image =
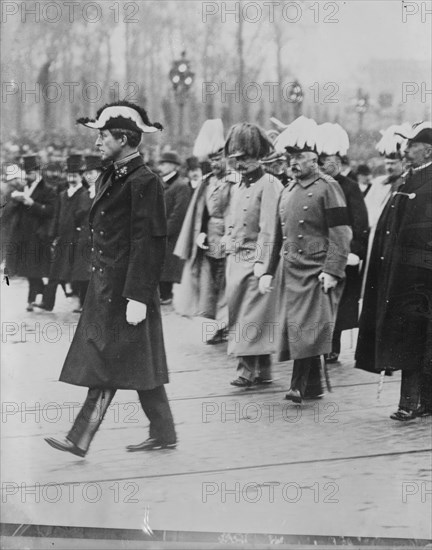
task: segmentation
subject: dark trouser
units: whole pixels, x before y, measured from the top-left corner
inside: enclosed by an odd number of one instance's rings
[[[54,308],[56,297],[57,287],[60,282],[59,280],[55,280],[49,279],[49,281],[45,288],[43,295],[43,299],[42,301],[46,308],[50,310]]]
[[[159,284],[160,296],[161,300],[173,299],[173,294],[172,290],[173,288],[173,284],[174,283],[170,282],[161,281]]]
[[[312,357],[294,360],[291,384],[291,389],[299,391],[302,397],[309,396],[316,396],[322,394],[323,390],[321,380],[321,361],[320,356]]]
[[[206,288],[202,288],[201,291],[204,292],[207,298],[205,304],[206,310],[203,314],[210,318],[216,318],[217,316],[218,304],[220,300],[220,296],[225,292],[225,282],[226,262],[225,258],[215,258],[207,256],[204,261],[208,262],[208,276],[206,281]]]
[[[260,377],[264,379],[271,379],[271,355],[254,355],[252,356],[239,356],[238,359],[237,374],[241,377],[252,382],[254,381],[256,377]]]
[[[408,411],[415,411],[420,406],[428,410],[432,410],[432,375],[427,375],[419,370],[414,371],[402,371],[399,408]]]
[[[333,334],[332,345],[332,352],[337,354],[338,355],[340,354],[341,348],[341,337],[342,331],[337,330],[339,331],[334,330]]]
[[[28,303],[32,303],[36,300],[36,296],[39,294],[43,294],[44,290],[44,285],[42,279],[43,278],[28,278],[29,286],[28,299]]]
[[[116,392],[115,389],[102,390],[98,389],[90,388],[86,400],[66,438],[82,450],[87,451],[97,431]],[[173,418],[164,386],[160,386],[150,390],[142,390],[137,392],[143,410],[150,422],[150,437],[156,439],[162,443],[172,443],[176,442],[176,436]]]
[[[89,281],[74,281],[73,283],[73,287],[75,287],[79,298],[81,308],[83,306],[88,288],[89,285]]]

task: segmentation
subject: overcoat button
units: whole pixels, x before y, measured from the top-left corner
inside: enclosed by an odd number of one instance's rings
[[[285,222],[281,222],[281,225],[282,227],[285,226]]]
[[[103,255],[103,251],[101,250],[99,250],[99,254],[102,255]]]
[[[101,231],[99,232],[102,237],[104,235],[104,231]]]
[[[303,252],[303,250],[299,249],[298,252],[300,254],[304,253]]]
[[[94,252],[95,249],[93,248],[91,248],[91,252]]]
[[[298,235],[298,238],[301,239],[303,238],[303,235]]]
[[[386,231],[386,234],[389,235],[390,235],[390,231]]]
[[[96,271],[96,267],[92,267],[92,270],[93,272]]]
[[[383,260],[384,260],[384,259],[383,255],[380,259]]]
[[[304,220],[300,220],[299,223],[300,224],[304,224]]]
[[[304,206],[303,209],[304,210],[308,210],[308,206]]]
[[[308,193],[308,197],[312,197],[313,195],[313,193]]]
[[[287,240],[287,237],[285,236],[283,236],[283,240]]]
[[[103,272],[103,268],[101,268],[98,270],[102,273]]]

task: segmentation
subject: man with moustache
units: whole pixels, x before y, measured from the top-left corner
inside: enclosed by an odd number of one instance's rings
[[[331,351],[333,330],[338,306],[343,290],[343,284],[352,235],[344,195],[338,183],[332,178],[319,171],[316,149],[317,135],[317,123],[311,119],[301,116],[292,123],[279,137],[275,145],[278,150],[285,149],[290,156],[290,168],[296,179],[283,192],[279,203],[276,221],[277,229],[268,266],[260,281],[260,291],[264,294],[272,291],[272,280],[279,263],[278,279],[280,286],[278,299],[280,340],[279,344],[280,360],[294,359],[290,391],[286,395],[286,399],[300,404],[303,398],[320,398],[323,392],[321,380],[321,356]]]
[[[222,244],[222,238],[225,232],[230,202],[236,179],[232,172],[227,172],[226,161],[223,150],[225,142],[222,121],[218,119],[210,119],[204,122],[195,142],[194,153],[198,158],[210,161],[211,172],[204,177],[193,195],[174,253],[185,261],[182,281],[177,290],[174,302],[176,311],[184,315],[196,315],[215,320],[215,323],[206,325],[205,337],[212,335],[204,341],[209,345],[219,344],[227,340],[228,314],[225,293],[226,280],[225,276],[226,262],[225,249]]]
[[[146,167],[138,149],[143,134],[153,133],[163,128],[160,124],[150,122],[145,110],[124,100],[101,107],[95,120],[84,118],[77,121],[85,126],[100,131],[96,143],[103,159],[113,162],[97,181],[95,198],[90,212],[89,221],[92,240],[92,272],[84,308],[60,376],[60,381],[89,388],[87,398],[72,427],[65,439],[46,438],[47,443],[56,449],[84,457],[100,425],[117,389],[136,390],[143,409],[150,422],[150,438],[142,443],[127,446],[129,452],[174,448],[176,444],[176,435],[172,415],[164,387],[168,379],[158,291],[158,284],[164,258],[167,232],[163,188],[160,179]]]
[[[402,370],[399,409],[389,417],[398,421],[408,421],[420,416],[432,415],[432,243],[431,238],[432,216],[432,128],[430,123],[420,123],[401,135],[408,140],[405,152],[405,157],[409,170],[404,179],[405,183],[398,188],[387,203],[377,224],[366,282],[356,355],[356,367],[371,372],[389,374],[396,370]]]
[[[245,389],[254,386],[272,383],[271,370],[271,354],[275,351],[274,332],[275,327],[276,295],[261,295],[259,289],[259,278],[266,272],[269,259],[269,249],[274,240],[275,222],[278,201],[283,188],[278,178],[265,173],[260,163],[260,159],[264,158],[272,151],[273,147],[262,129],[256,125],[247,123],[238,123],[230,129],[225,145],[225,155],[235,160],[235,168],[241,175],[241,180],[233,195],[230,207],[228,226],[224,237],[227,253],[227,295],[229,314],[229,334],[228,353],[238,357],[237,378],[230,383],[234,386]]]

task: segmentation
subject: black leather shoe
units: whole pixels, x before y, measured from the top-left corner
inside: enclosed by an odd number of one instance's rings
[[[328,354],[325,354],[324,358],[326,363],[330,364],[335,363],[339,361],[339,354],[332,352]]]
[[[153,438],[150,438],[145,441],[137,445],[128,445],[126,448],[128,452],[149,451],[165,449],[174,449],[177,444],[176,442],[170,443],[161,442]]]
[[[300,392],[297,390],[290,389],[286,395],[285,398],[287,400],[293,401],[294,403],[301,404],[302,402],[302,398]]]
[[[26,311],[29,312],[33,312],[34,310],[33,305],[32,303],[28,303],[27,308],[26,306]]]
[[[250,381],[242,377],[238,377],[238,378],[230,382],[231,385],[242,388],[248,388],[252,386],[253,386],[253,382]]]
[[[81,457],[85,457],[87,451],[84,451],[67,439],[60,441],[53,438],[45,438],[45,441],[52,447],[58,450],[69,452],[77,456]]]
[[[226,329],[219,329],[215,334],[213,337],[206,341],[207,346],[208,345],[215,345],[223,343],[228,341],[227,334],[225,330]]]
[[[255,384],[253,385],[268,385],[273,383],[273,379],[269,378],[264,378],[257,376],[259,377],[256,377],[253,383]]]
[[[47,307],[43,302],[41,303],[33,303],[33,306],[37,308],[42,309],[46,311],[51,311],[54,309]]]
[[[415,411],[406,411],[402,409],[398,409],[396,412],[390,415],[390,418],[394,420],[403,421],[407,421],[415,419],[417,416]]]
[[[432,416],[432,408],[427,408],[423,406],[419,406],[421,407],[416,411],[416,416],[419,417],[423,417]]]

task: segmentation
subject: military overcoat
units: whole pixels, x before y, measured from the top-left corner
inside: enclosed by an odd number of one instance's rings
[[[325,354],[331,351],[333,334],[339,302],[342,294],[345,271],[353,231],[349,227],[345,198],[340,186],[334,179],[318,172],[308,179],[293,182],[282,192],[276,222],[277,228],[275,240],[268,272],[274,274],[278,265],[277,278],[280,282],[277,303],[279,308],[278,345],[281,360],[306,358]],[[339,278],[338,286],[325,294],[318,279],[322,271]]]

